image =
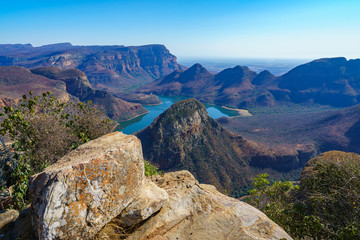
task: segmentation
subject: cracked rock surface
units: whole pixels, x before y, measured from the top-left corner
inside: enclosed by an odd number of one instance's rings
[[[215,187],[211,185],[199,184],[197,180],[187,171],[180,171],[163,174],[163,176],[153,176],[152,181],[167,192],[169,196],[169,201],[162,208],[158,214],[150,218],[140,227],[125,239],[130,240],[151,240],[174,240],[178,239],[185,240],[203,240],[242,239],[244,240],[253,239],[269,240],[274,239],[292,239],[285,231],[272,221],[264,214],[255,208],[241,201],[226,196],[217,191]]]
[[[109,134],[80,146],[53,165],[33,177],[30,189],[33,198],[32,207],[32,216],[33,226],[40,239],[89,239],[93,236],[108,222],[117,215],[138,197],[144,178],[144,167],[140,140],[134,136],[117,132]]]

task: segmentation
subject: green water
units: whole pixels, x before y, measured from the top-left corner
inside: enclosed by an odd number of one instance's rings
[[[131,134],[146,127],[152,123],[154,119],[162,113],[167,109],[173,104],[186,98],[182,97],[159,97],[162,102],[162,104],[154,106],[143,106],[150,112],[145,115],[140,116],[131,120],[119,123],[117,131],[121,131],[126,134]],[[239,114],[235,111],[225,109],[219,106],[213,105],[204,104],[208,112],[210,117],[215,118],[236,116]]]

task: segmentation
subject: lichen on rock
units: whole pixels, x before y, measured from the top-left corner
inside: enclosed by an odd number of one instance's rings
[[[33,199],[32,206],[32,212],[33,224],[39,238],[44,239],[89,239],[101,229],[110,220],[120,214],[122,210],[137,198],[142,184],[144,173],[143,160],[140,141],[136,137],[119,133],[109,134],[81,146],[76,150],[65,156],[57,163],[47,168],[41,173],[34,176],[31,185],[31,191]]]

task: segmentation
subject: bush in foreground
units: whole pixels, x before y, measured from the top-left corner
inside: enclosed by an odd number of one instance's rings
[[[360,155],[353,153],[346,153],[334,151],[325,153],[320,156],[309,161],[305,167],[298,186],[290,182],[276,182],[270,185],[266,174],[262,174],[255,178],[253,183],[254,189],[252,189],[246,201],[258,208],[280,225],[291,235],[297,239],[360,239]]]
[[[4,119],[1,124],[0,135],[6,135],[12,142],[12,148],[13,152],[12,159],[1,159],[6,163],[2,173],[7,181],[7,186],[13,186],[14,192],[15,208],[22,208],[26,204],[27,196],[28,180],[31,175],[41,171],[46,167],[55,162],[67,153],[82,144],[112,131],[116,125],[103,113],[94,107],[90,102],[86,103],[71,101],[63,103],[53,96],[48,92],[38,96],[33,96],[30,91],[29,97],[24,95],[16,107],[5,107],[2,114]]]

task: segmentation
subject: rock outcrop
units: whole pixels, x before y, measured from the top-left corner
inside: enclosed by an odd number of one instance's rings
[[[219,190],[229,192],[234,195],[239,195],[239,191],[251,182],[251,180],[265,168],[270,168],[272,177],[292,170],[299,169],[312,157],[314,150],[300,145],[295,150],[277,149],[272,149],[266,146],[246,139],[229,131],[223,127],[216,121],[209,116],[204,105],[195,99],[187,99],[174,104],[157,118],[154,121],[151,125],[140,131],[134,134],[141,139],[145,159],[159,166],[160,170],[171,171],[185,169],[190,171],[200,182],[215,185]]]
[[[133,202],[125,209],[121,213],[117,218],[121,223],[122,226],[126,227],[130,227],[140,223],[147,219],[152,215],[157,212],[168,202],[169,198],[168,193],[164,189],[160,188],[154,183],[151,180],[145,179],[139,197]]]
[[[39,239],[113,239],[108,235],[123,229],[127,233],[121,235],[121,239],[197,239],[292,239],[279,227],[258,210],[247,204],[221,194],[212,186],[200,184],[188,171],[171,172],[160,176],[145,177],[140,141],[135,136],[118,133],[111,133],[83,145],[64,157],[58,162],[33,177],[30,190],[32,197],[31,214],[33,227]],[[16,221],[16,229],[22,224],[26,226],[29,222],[29,211],[27,210]],[[9,236],[20,236],[12,229]],[[33,233],[26,227],[29,235],[30,240]],[[17,229],[22,237],[26,232]]]
[[[132,240],[146,239],[157,240],[175,239],[192,240],[208,239],[208,240],[231,239],[291,239],[291,237],[258,210],[243,202],[226,196],[218,192],[214,186],[201,184],[187,171],[179,171],[177,172],[167,173],[162,176],[154,176],[150,178],[161,189],[166,191],[168,195],[168,200],[158,213],[127,234],[123,239]],[[110,227],[105,227],[98,235],[98,239],[111,239],[106,234]]]
[[[140,141],[134,136],[119,133],[112,133],[87,143],[65,156],[55,164],[47,168],[41,173],[34,176],[30,187],[33,199],[32,206],[32,217],[34,227],[40,239],[89,239],[101,229],[105,224],[118,215],[131,203],[138,197],[142,185],[144,168]]]

